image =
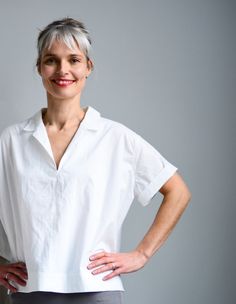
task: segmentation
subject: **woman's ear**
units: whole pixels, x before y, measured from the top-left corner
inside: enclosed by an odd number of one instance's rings
[[[94,65],[91,59],[88,59],[87,62],[88,73],[87,76],[89,76],[89,75],[92,71],[94,67]]]
[[[93,67],[93,64],[91,60],[89,58],[87,61],[87,67],[86,78],[88,78],[88,77],[92,71]]]

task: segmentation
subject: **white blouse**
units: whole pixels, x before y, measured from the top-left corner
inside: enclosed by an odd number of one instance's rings
[[[177,168],[169,162],[151,145],[139,135],[121,123],[103,117],[94,107],[88,106],[85,116],[65,152],[57,169],[45,126],[42,119],[42,112],[47,108],[42,108],[31,117],[23,121],[7,127],[2,131],[0,139],[0,255],[12,262],[25,261],[28,272],[27,286],[16,285],[19,292],[46,291],[67,293],[112,290],[124,290],[120,275],[106,281],[101,280],[108,272],[94,275],[87,269],[90,255],[100,250],[111,252],[119,252],[120,246],[122,224],[134,199],[140,202],[143,206],[147,205],[166,181],[176,172]]]

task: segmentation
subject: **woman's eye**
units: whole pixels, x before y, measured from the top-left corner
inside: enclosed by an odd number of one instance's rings
[[[80,60],[75,58],[73,58],[72,61],[72,63],[80,62]]]
[[[48,58],[50,59],[45,60],[45,64],[52,64],[56,63],[56,60],[53,58]],[[71,58],[71,63],[74,64],[78,63],[76,62],[80,62],[80,60],[75,58],[74,58],[72,60]]]
[[[55,59],[51,58],[47,59],[45,62],[46,64],[50,64],[55,62]]]

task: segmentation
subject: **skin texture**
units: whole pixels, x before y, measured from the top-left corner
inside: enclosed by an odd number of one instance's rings
[[[84,111],[80,106],[80,100],[81,94],[86,82],[86,78],[91,72],[92,62],[88,62],[85,56],[77,46],[73,52],[64,44],[55,40],[50,50],[44,50],[38,69],[40,75],[47,94],[47,101],[48,105],[46,113],[43,119],[50,141],[57,166],[66,148],[70,139],[84,116]],[[164,197],[161,205],[152,224],[144,237],[134,250],[125,253],[117,252],[100,252],[91,256],[87,267],[93,275],[111,270],[110,274],[104,277],[103,280],[108,280],[120,274],[125,274],[139,270],[149,261],[152,256],[163,244],[178,221],[188,204],[191,198],[191,194],[180,174],[176,172],[163,186],[159,191]],[[11,290],[12,293],[17,291],[5,278],[6,273],[10,273],[8,279],[16,282],[21,285],[25,286],[27,278],[27,270],[24,263],[14,263],[12,264],[0,265],[0,284]],[[58,87],[52,80],[60,78],[75,80],[73,84],[66,88]],[[44,57],[49,53],[55,54],[49,57]]]

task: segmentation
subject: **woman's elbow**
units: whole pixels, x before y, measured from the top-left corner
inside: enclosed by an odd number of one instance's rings
[[[163,186],[160,190],[160,191],[164,196],[166,195],[170,195],[179,196],[177,197],[182,199],[180,200],[184,202],[187,204],[189,203],[192,197],[191,191],[183,179],[181,175],[177,172],[163,185]]]
[[[183,194],[182,195],[186,204],[187,206],[191,200],[192,196],[192,194],[187,186],[186,186],[184,190],[183,189]]]

